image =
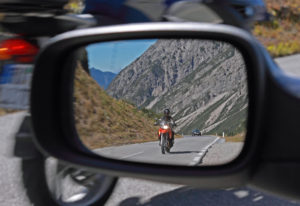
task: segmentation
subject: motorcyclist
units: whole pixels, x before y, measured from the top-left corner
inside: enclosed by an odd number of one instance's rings
[[[172,131],[171,140],[173,146],[174,142],[174,132],[172,128],[173,127],[177,126],[176,125],[175,121],[174,120],[171,116],[170,114],[170,110],[168,109],[164,109],[164,115],[160,120],[159,118],[159,122],[165,121],[170,123]],[[158,137],[159,143],[160,145],[160,136],[158,133]]]

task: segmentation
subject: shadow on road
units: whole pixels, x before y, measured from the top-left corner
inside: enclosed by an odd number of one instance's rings
[[[173,154],[184,154],[195,153],[199,153],[199,151],[171,151],[168,153]]]
[[[204,190],[187,187],[181,187],[181,188],[165,193],[152,197],[151,199],[145,202],[141,202],[140,197],[132,197],[125,200],[120,203],[119,206],[180,206],[184,205],[195,206],[210,206],[214,205],[219,206],[241,206],[239,205],[248,206],[264,206],[268,205],[277,206],[281,205],[288,206],[299,206],[300,204],[294,203],[284,200],[280,199],[246,188],[227,190]]]

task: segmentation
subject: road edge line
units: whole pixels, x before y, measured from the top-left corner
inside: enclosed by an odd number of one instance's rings
[[[201,150],[200,151],[198,154],[200,155],[195,157],[193,162],[189,165],[192,166],[196,166],[201,164],[203,159],[207,153],[209,149],[210,148],[217,142],[222,138],[218,137],[215,137],[217,138]]]

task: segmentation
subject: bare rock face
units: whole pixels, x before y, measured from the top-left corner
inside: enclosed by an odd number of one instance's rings
[[[248,106],[246,72],[243,57],[236,48],[226,43],[216,41],[200,40],[192,40],[159,40],[138,58],[133,62],[121,71],[108,87],[107,92],[111,95],[116,98],[126,99],[140,107],[145,107],[153,110],[157,112],[162,112],[164,108],[170,108],[173,116],[177,121],[178,126],[177,131],[185,133],[190,133],[192,129],[198,128],[206,132],[220,132],[235,133],[244,132],[247,115],[247,104]]]

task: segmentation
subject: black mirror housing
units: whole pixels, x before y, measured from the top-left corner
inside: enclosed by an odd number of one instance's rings
[[[265,70],[262,51],[256,40],[248,33],[240,29],[231,26],[195,23],[144,23],[142,24],[132,24],[80,30],[64,33],[53,38],[40,54],[35,67],[32,85],[31,102],[31,109],[34,129],[36,134],[35,141],[40,149],[45,153],[72,164],[111,175],[124,176],[130,176],[181,184],[187,184],[207,188],[215,188],[237,186],[247,183],[251,176],[251,172],[256,166],[258,157],[257,153],[261,132],[265,91]],[[78,138],[74,124],[72,105],[72,79],[74,72],[66,62],[71,58],[70,53],[76,49],[94,42],[101,42],[126,39],[141,39],[143,38],[188,38],[214,40],[227,42],[239,49],[244,58],[247,69],[249,104],[247,135],[244,148],[238,157],[233,161],[225,165],[201,167],[201,168],[152,164],[144,163],[137,163],[115,160],[97,156],[86,148]]]

